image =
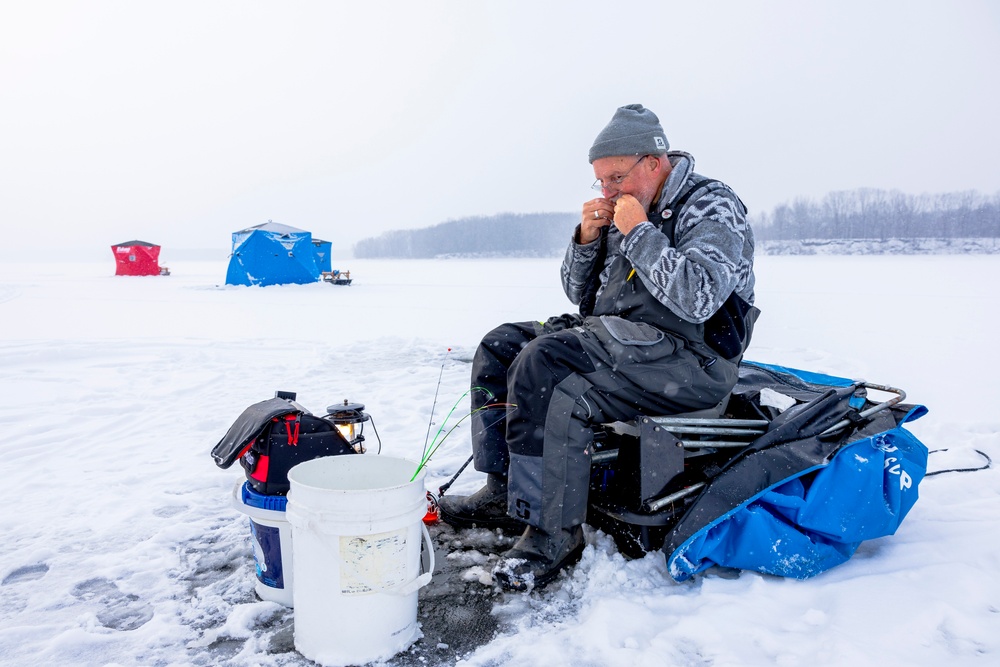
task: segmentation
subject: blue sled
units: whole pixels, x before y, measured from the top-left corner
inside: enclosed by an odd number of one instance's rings
[[[670,575],[680,582],[715,565],[803,579],[849,560],[862,541],[893,534],[918,498],[918,487],[926,472],[928,449],[903,426],[927,413],[925,406],[904,404],[905,392],[896,388],[744,360],[738,384],[725,402],[713,409],[669,417],[641,416],[636,420],[603,425],[596,429],[588,523],[613,535],[621,552],[634,558],[658,549],[665,553]]]

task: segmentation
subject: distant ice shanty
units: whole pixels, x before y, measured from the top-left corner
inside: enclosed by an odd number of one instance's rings
[[[165,267],[160,267],[159,262],[160,246],[140,240],[132,240],[110,246],[116,261],[116,275],[144,276],[153,275],[169,275],[169,270]]]
[[[301,284],[321,281],[322,270],[329,270],[330,260],[330,242],[313,240],[311,232],[271,221],[232,233],[232,252],[227,272],[226,284],[232,285],[263,286],[279,284]]]

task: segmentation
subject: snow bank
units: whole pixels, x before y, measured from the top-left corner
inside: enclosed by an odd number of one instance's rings
[[[759,254],[768,255],[946,255],[969,254],[1000,254],[1000,239],[994,238],[891,238],[882,240],[870,239],[831,239],[775,240],[758,240],[756,248]]]

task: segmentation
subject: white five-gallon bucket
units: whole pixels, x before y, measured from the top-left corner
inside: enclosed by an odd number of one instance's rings
[[[419,589],[429,583],[434,566],[433,547],[423,521],[427,508],[423,471],[410,482],[418,464],[409,460],[373,455],[343,455],[315,459],[293,466],[288,475],[290,487],[286,512],[295,545],[293,557],[295,613],[294,626],[294,646],[305,657],[327,666],[357,665],[391,657],[405,649],[421,636],[416,620]],[[429,563],[426,573],[421,574],[421,537],[425,540]]]
[[[254,588],[261,599],[280,603],[289,607],[293,606],[293,582],[292,529],[286,518],[286,498],[282,496],[268,495],[257,493],[241,478],[234,487],[232,497],[234,506],[249,517],[252,544],[257,580]]]

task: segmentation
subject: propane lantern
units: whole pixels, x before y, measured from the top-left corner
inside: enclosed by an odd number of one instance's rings
[[[333,423],[342,436],[354,449],[358,453],[365,453],[363,429],[363,424],[370,419],[370,415],[363,412],[365,405],[358,403],[349,403],[346,398],[342,404],[335,404],[327,407],[326,419]]]

